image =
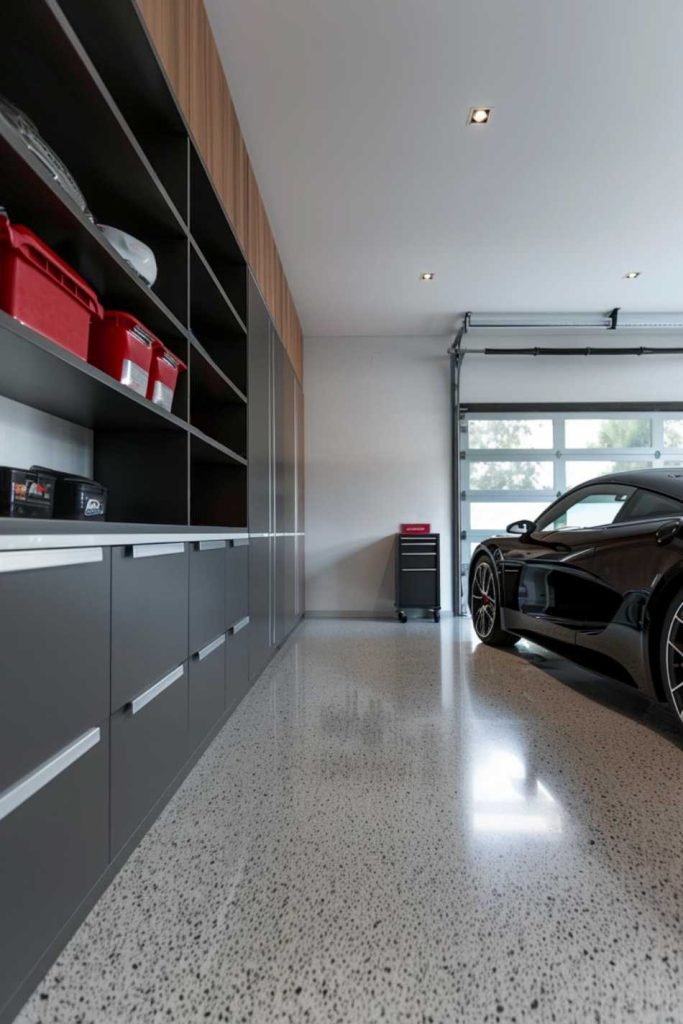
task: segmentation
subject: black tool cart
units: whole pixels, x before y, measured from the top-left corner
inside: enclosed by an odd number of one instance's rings
[[[435,533],[414,535],[397,534],[396,599],[395,603],[399,620],[404,623],[407,621],[406,609],[420,609],[432,612],[435,623],[440,620],[440,535]]]

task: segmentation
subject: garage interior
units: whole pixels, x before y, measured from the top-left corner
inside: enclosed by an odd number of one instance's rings
[[[30,0],[7,0],[0,101],[0,489],[22,480],[0,519],[0,1024],[248,1024],[576,1024],[680,1024],[682,999],[683,681],[676,623],[683,619],[683,376],[681,54],[683,10],[678,0],[428,0]],[[670,512],[611,557],[625,583],[602,606],[571,590],[573,621],[550,613],[557,572],[601,582],[591,561],[605,523],[581,516],[542,536],[544,511],[574,487],[632,472],[612,485],[610,526],[649,483]],[[145,379],[137,391],[125,366],[102,361],[98,323],[123,319],[175,371],[169,397]],[[82,353],[60,334],[60,309],[20,294],[8,267],[25,258],[90,307]],[[16,511],[31,482],[59,493],[63,476],[107,504],[95,513]],[[626,669],[618,647],[650,659],[646,686]],[[548,631],[513,630],[536,598]],[[612,657],[601,653],[600,636],[614,628]],[[492,570],[475,603],[478,564]],[[152,277],[135,245],[157,257]],[[565,529],[590,538],[571,548]]]

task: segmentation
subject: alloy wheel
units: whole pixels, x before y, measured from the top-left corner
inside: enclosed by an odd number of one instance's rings
[[[679,716],[683,722],[683,603],[675,611],[670,623],[667,637],[666,652],[666,669],[667,681],[672,702]]]
[[[482,560],[476,568],[472,584],[472,615],[474,627],[477,634],[481,639],[487,639],[493,632],[496,622],[496,611],[497,605],[494,575],[491,567],[487,561]]]

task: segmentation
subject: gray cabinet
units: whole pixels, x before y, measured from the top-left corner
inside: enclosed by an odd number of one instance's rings
[[[273,651],[271,635],[271,601],[272,597],[271,576],[271,557],[272,539],[268,537],[251,538],[249,561],[249,607],[250,625],[248,630],[250,651],[250,677],[253,682],[261,673],[269,661]]]
[[[226,635],[221,634],[191,657],[189,669],[189,734],[190,750],[195,748],[220,718],[225,709]]]
[[[133,697],[188,658],[188,545],[183,543],[161,543],[115,547],[112,552],[112,572],[111,705],[113,711],[121,707]]]
[[[53,750],[48,761],[38,765],[23,780],[24,789],[11,788],[0,795],[0,1007],[10,998],[106,869],[109,855],[109,817],[108,794],[109,758],[108,724],[107,720],[79,734],[74,733],[65,747]]]
[[[227,711],[231,711],[236,707],[248,691],[251,685],[250,674],[250,620],[246,618],[234,625],[227,637],[226,650],[225,701]]]
[[[225,584],[226,592],[225,627],[229,628],[249,614],[249,541],[246,537],[229,541],[226,551],[226,579]]]
[[[187,663],[182,663],[152,685],[136,694],[132,700],[111,717],[111,847],[114,856],[141,823],[176,775],[188,757],[188,680]]]
[[[3,555],[0,578],[0,792],[72,739],[107,716],[109,704],[109,667],[110,565],[109,550],[98,548],[8,552]]]
[[[226,577],[226,558],[227,542],[223,540],[207,540],[192,543],[190,547],[189,650],[192,655],[225,631]]]

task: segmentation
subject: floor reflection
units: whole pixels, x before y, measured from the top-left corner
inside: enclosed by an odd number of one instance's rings
[[[518,750],[492,742],[488,742],[475,742],[471,764],[472,829],[475,834],[525,835],[549,835],[562,833],[563,817],[559,803]]]

